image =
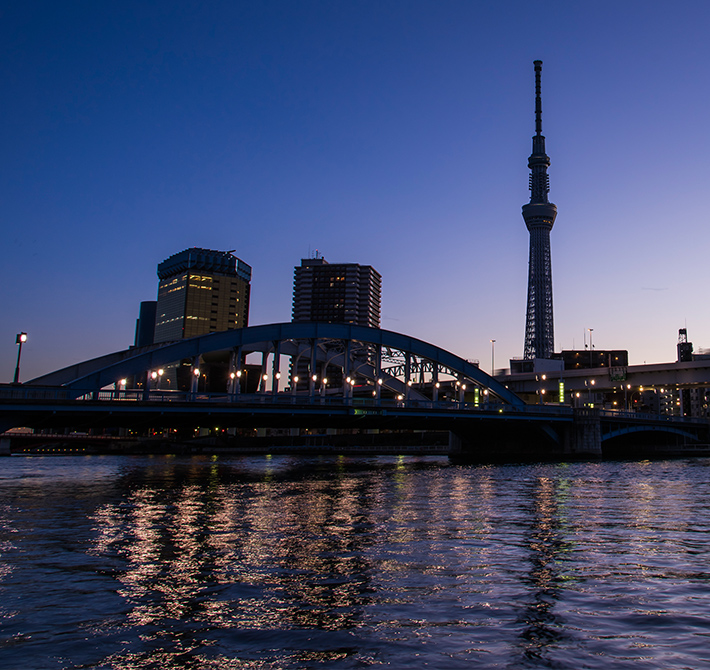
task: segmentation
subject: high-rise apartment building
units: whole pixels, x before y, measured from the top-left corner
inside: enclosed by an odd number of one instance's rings
[[[159,279],[154,341],[158,343],[193,337],[209,333],[244,327],[248,325],[251,267],[236,257],[229,251],[225,252],[199,248],[190,248],[173,255],[158,265],[157,272]]]
[[[313,321],[337,323],[347,323],[376,328],[380,327],[381,276],[374,268],[353,263],[341,264],[330,264],[322,257],[302,260],[300,266],[295,267],[294,274],[292,320],[296,322],[301,321]]]
[[[335,323],[345,323],[376,328],[380,327],[381,276],[374,268],[353,263],[341,264],[330,264],[322,257],[301,260],[301,265],[294,268],[292,321],[296,322],[311,321]],[[342,373],[339,369],[323,370],[309,370],[310,361],[300,358],[291,370],[291,383],[299,392],[309,387],[308,377],[314,374],[327,375],[328,386],[337,388],[343,384]],[[353,353],[354,358],[370,359],[371,349],[364,345],[362,351]]]

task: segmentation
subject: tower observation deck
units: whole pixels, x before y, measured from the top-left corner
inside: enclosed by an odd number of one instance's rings
[[[545,138],[542,134],[541,75],[542,61],[534,60],[536,94],[535,103],[535,134],[532,140],[532,153],[529,158],[528,165],[531,171],[529,182],[531,194],[530,202],[522,207],[522,214],[530,235],[528,288],[524,354],[524,359],[550,358],[554,350],[554,335],[550,235],[557,213],[557,207],[548,200],[549,186],[549,178],[547,171],[551,161],[545,152]]]

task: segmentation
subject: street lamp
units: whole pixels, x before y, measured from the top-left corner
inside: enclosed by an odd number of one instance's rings
[[[590,361],[590,368],[593,367],[593,347],[592,338],[593,328],[588,328],[589,334],[589,339]]]
[[[13,383],[18,385],[19,381],[20,360],[22,348],[22,344],[27,341],[27,333],[22,332],[16,335],[16,344],[18,344],[18,352],[17,361]]]
[[[538,384],[538,391],[537,389],[538,397],[538,401],[541,405],[543,401],[542,397],[545,393],[545,390],[543,388],[543,383],[547,378],[545,374],[540,375],[535,375],[535,379]]]
[[[490,341],[491,345],[491,376],[495,376],[495,368],[494,364],[495,360],[495,353],[494,355],[495,349],[495,344],[496,340],[495,339],[491,339]]]

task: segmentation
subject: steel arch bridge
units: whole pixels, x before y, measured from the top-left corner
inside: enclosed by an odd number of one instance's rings
[[[372,386],[372,394],[378,397],[383,390],[393,395],[415,400],[438,400],[439,385],[447,382],[462,401],[466,390],[482,394],[482,398],[517,407],[525,406],[523,400],[471,362],[425,341],[391,331],[346,324],[304,322],[269,324],[213,333],[179,341],[117,352],[76,364],[29,381],[27,385],[52,385],[86,391],[118,386],[119,380],[134,377],[148,380],[150,372],[186,360],[197,373],[193,379],[195,391],[202,357],[219,352],[228,352],[229,372],[224,381],[224,391],[233,394],[240,392],[238,380],[246,354],[261,353],[260,390],[278,394],[283,357],[289,358],[292,372],[300,367],[308,370],[307,389],[302,379],[303,393],[352,396],[355,383]],[[335,378],[343,381],[335,388],[327,385],[327,376],[336,370]]]

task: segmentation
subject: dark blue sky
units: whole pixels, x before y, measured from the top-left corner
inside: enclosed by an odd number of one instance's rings
[[[704,2],[654,2],[478,2],[472,1],[176,2],[25,2],[7,6],[0,17],[3,103],[0,107],[3,263],[0,273],[0,380],[13,377],[16,332],[29,332],[22,365],[23,379],[132,344],[139,301],[156,298],[156,263],[190,245],[232,250],[254,267],[251,324],[290,320],[293,266],[317,248],[329,261],[373,264],[383,276],[383,327],[429,340],[490,368],[490,338],[496,338],[496,366],[523,352],[528,236],[519,209],[528,199],[526,163],[534,130],[533,59],[543,59],[543,128],[551,161],[551,199],[560,208],[552,237],[556,348],[582,347],[585,328],[594,328],[595,347],[629,348],[632,363],[674,360],[677,329],[686,326],[697,348],[710,346],[710,319],[704,301],[710,233],[705,196],[709,180],[710,6]]]

